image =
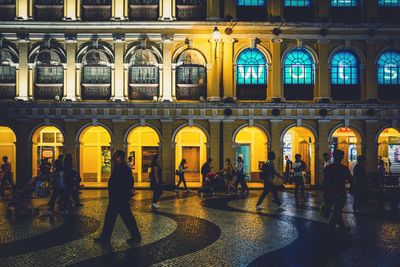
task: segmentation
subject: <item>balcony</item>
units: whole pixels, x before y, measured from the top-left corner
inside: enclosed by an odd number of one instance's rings
[[[190,1],[180,0],[182,1],[177,1],[176,10],[177,20],[182,21],[196,21],[205,20],[206,16],[206,5],[200,1]]]
[[[87,21],[106,21],[111,19],[111,5],[110,1],[84,1],[82,5],[82,20]]]
[[[380,100],[389,101],[399,101],[400,99],[400,85],[378,85],[378,97]]]
[[[4,0],[0,1],[0,21],[7,21],[14,20],[16,16],[16,7],[15,0]]]
[[[236,95],[238,100],[263,100],[263,102],[266,98],[266,93],[267,85],[238,85]]]
[[[111,84],[87,84],[83,83],[81,85],[82,87],[81,91],[83,101],[84,100],[109,100],[111,97]]]
[[[63,84],[55,83],[45,83],[47,84],[40,83],[36,83],[35,85],[34,98],[38,100],[55,100],[56,96],[58,96],[60,100],[63,96]]]
[[[15,82],[13,83],[6,83],[0,82],[0,100],[13,99],[16,97],[16,86]]]
[[[153,100],[154,96],[158,97],[159,95],[159,85],[157,84],[129,84],[129,99],[132,100]]]
[[[40,1],[35,1],[34,8],[34,18],[35,20],[44,21],[61,21],[64,15],[64,7],[63,0],[58,0],[54,1],[50,0],[38,0]]]
[[[142,3],[141,5],[140,1],[134,0],[136,1],[130,1],[129,4],[129,20],[136,21],[154,21],[158,20],[159,16],[159,6],[158,1],[150,1],[150,3]]]
[[[346,101],[356,100],[360,100],[361,94],[361,89],[360,85],[331,85],[331,97],[333,100]]]
[[[199,100],[201,96],[202,97],[207,98],[207,87],[206,85],[194,84],[177,84],[176,92],[176,96],[177,100]]]
[[[314,95],[314,85],[297,85],[295,84],[291,85],[288,84],[284,85],[284,98],[287,100],[312,100]]]

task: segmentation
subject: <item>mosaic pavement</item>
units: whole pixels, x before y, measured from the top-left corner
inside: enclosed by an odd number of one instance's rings
[[[321,194],[315,190],[307,193],[306,200],[296,204],[292,192],[282,192],[283,205],[279,208],[270,203],[269,199],[264,202],[266,209],[258,213],[254,208],[257,198],[261,191],[253,191],[248,198],[219,195],[210,198],[200,197],[193,193],[180,193],[166,192],[161,201],[162,208],[156,212],[150,212],[151,191],[137,191],[132,204],[132,209],[139,226],[143,239],[139,245],[131,246],[125,242],[129,235],[121,220],[118,218],[111,243],[106,245],[94,243],[93,238],[99,236],[107,202],[107,192],[103,190],[85,190],[81,195],[84,206],[76,210],[74,214],[67,216],[57,214],[52,217],[38,215],[25,218],[16,218],[5,214],[5,202],[0,203],[0,266],[400,266],[400,215],[389,211],[388,206],[381,210],[375,204],[364,208],[358,212],[353,212],[351,205],[346,205],[345,216],[346,221],[352,228],[350,235],[328,234],[326,230],[326,220],[318,215],[318,208],[321,202]],[[33,199],[34,205],[42,210],[46,208],[47,199]]]

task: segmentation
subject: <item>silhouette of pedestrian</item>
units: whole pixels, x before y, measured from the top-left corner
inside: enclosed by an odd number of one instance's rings
[[[244,166],[244,162],[242,158],[242,157],[238,156],[236,170],[237,183],[241,185],[242,194],[245,195],[249,195],[249,189],[246,183],[246,174]]]
[[[160,166],[160,163],[159,154],[154,154],[152,158],[151,165],[151,171],[150,175],[151,181],[151,188],[153,192],[153,196],[151,208],[152,210],[159,209],[160,207],[158,203],[159,200],[163,192],[162,187],[162,170]]]
[[[357,164],[354,169],[353,174],[351,189],[354,196],[353,209],[356,210],[360,208],[366,201],[366,199],[368,188],[368,182],[365,163],[366,163],[366,158],[361,155],[357,157]]]
[[[296,154],[295,157],[295,162],[292,163],[293,174],[295,182],[295,199],[298,200],[298,192],[300,188],[300,194],[301,198],[304,198],[304,188],[303,173],[306,168],[306,166],[305,162],[301,160],[301,156],[300,154]]]
[[[189,190],[186,183],[185,176],[185,172],[187,168],[185,165],[187,163],[186,159],[182,159],[181,163],[179,165],[177,173],[179,178],[179,182],[177,183],[175,191],[179,191],[179,187],[182,182],[183,182],[184,187],[187,192],[189,192]]]
[[[128,243],[139,242],[142,240],[134,217],[131,211],[129,201],[131,197],[131,190],[133,187],[133,182],[131,170],[127,165],[125,161],[125,153],[121,150],[117,150],[113,155],[113,169],[108,184],[109,201],[105,217],[104,227],[100,236],[94,240],[101,243],[109,242],[110,240],[118,213],[131,235],[131,238],[127,240]]]
[[[0,183],[0,195],[4,195],[4,192],[6,184],[7,182],[14,190],[14,185],[12,181],[12,169],[11,165],[8,161],[8,157],[7,156],[3,156],[3,163],[1,166],[1,174],[2,178]]]

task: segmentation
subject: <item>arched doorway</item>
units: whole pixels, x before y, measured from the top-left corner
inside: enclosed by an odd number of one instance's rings
[[[39,172],[40,163],[41,159],[47,158],[50,163],[52,163],[57,159],[60,154],[63,154],[63,148],[64,138],[62,133],[57,127],[53,126],[44,126],[37,128],[32,136],[32,172],[33,176],[38,176]]]
[[[244,161],[244,166],[246,174],[250,182],[255,182],[260,181],[259,176],[259,172],[262,165],[267,159],[267,149],[268,137],[264,131],[257,127],[252,126],[248,126],[239,130],[236,135],[234,139],[235,147],[235,160],[237,160],[238,156],[241,156]]]
[[[201,128],[194,126],[186,126],[178,131],[175,137],[175,168],[177,169],[182,159],[187,159],[187,171],[185,174],[186,181],[188,182],[189,186],[201,186],[201,174],[200,172],[202,164],[206,163],[207,155],[207,136]],[[174,178],[178,181],[180,179],[177,177]]]
[[[83,185],[100,186],[106,186],[111,173],[111,137],[109,132],[102,126],[89,126],[83,130],[79,137],[80,145],[80,172],[82,179]]]
[[[378,138],[378,158],[384,160],[387,171],[393,174],[400,174],[400,133],[397,129],[393,128],[385,128],[380,134]]]
[[[345,152],[344,159],[341,163],[345,165],[352,171],[357,161],[357,156],[362,154],[362,140],[361,136],[358,131],[352,128],[346,127],[340,127],[335,130],[332,135],[330,139],[330,150],[332,154],[335,149],[343,150]]]
[[[299,127],[295,126],[297,127],[292,127],[285,132],[283,136],[283,170],[284,172],[286,163],[285,156],[288,156],[289,159],[294,162],[296,154],[300,154],[302,160],[306,163],[305,178],[305,184],[314,185],[315,183],[315,136],[313,132],[309,129],[305,127]]]
[[[138,126],[131,130],[129,134],[127,139],[128,147],[127,153],[128,159],[132,156],[132,170],[134,177],[136,186],[143,186],[148,187],[150,180],[149,173],[150,175],[150,167],[152,155],[159,153],[160,139],[158,133],[152,128],[148,126]]]
[[[8,157],[8,161],[11,165],[13,174],[13,181],[15,184],[16,170],[16,137],[14,132],[11,128],[3,126],[0,126],[0,161],[1,159],[0,165],[3,164],[2,158],[6,156]]]

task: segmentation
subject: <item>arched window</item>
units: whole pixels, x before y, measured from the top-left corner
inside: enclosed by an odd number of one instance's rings
[[[355,7],[359,5],[359,1],[357,0],[331,0],[331,6],[334,7]]]
[[[313,89],[315,73],[315,65],[314,60],[310,53],[306,49],[302,48],[296,48],[289,51],[285,56],[283,60],[283,78],[285,90],[285,98],[295,100],[309,100],[313,98]]]
[[[206,17],[206,0],[176,0],[176,7],[177,13],[176,11],[177,18],[178,20],[187,21],[195,21],[204,20]]]
[[[285,0],[284,3],[285,6],[288,7],[308,7],[312,6],[312,0]]]
[[[86,21],[103,21],[110,20],[111,18],[111,6],[112,0],[82,0],[82,6],[81,10],[82,14],[82,19]]]
[[[63,18],[64,14],[64,0],[34,0],[34,19],[36,20],[47,21],[59,21]]]
[[[266,3],[266,1],[264,0],[237,0],[237,5],[240,6],[264,6]]]
[[[334,85],[355,85],[359,83],[359,78],[358,69],[359,65],[357,57],[353,53],[349,51],[340,51],[333,55],[330,65],[331,65],[331,83]]]
[[[159,93],[159,74],[158,61],[156,56],[151,50],[147,49],[137,49],[132,55],[130,60],[129,81],[129,95],[130,99],[135,100],[153,100],[154,96],[158,97]]]
[[[6,47],[2,48],[0,46],[0,99],[13,99],[16,95],[16,65],[18,62],[18,56],[14,50]]]
[[[246,49],[239,54],[236,64],[237,90],[237,98],[247,100],[253,99],[266,100],[267,71],[267,61],[264,55],[257,49]]]
[[[129,19],[135,21],[153,21],[158,19],[159,17],[159,0],[129,0]]]
[[[382,7],[400,7],[400,0],[378,0],[378,5]]]
[[[0,21],[5,21],[14,20],[16,16],[16,0],[0,0]]]
[[[378,57],[377,64],[377,72],[378,94],[379,98],[385,100],[396,99],[400,99],[400,51],[390,50],[384,52]]]
[[[110,67],[111,60],[108,54],[101,48],[90,48],[83,57],[82,64],[83,64],[81,81],[82,83],[82,97],[85,99],[97,99],[108,100],[111,96],[111,65]]]
[[[59,96],[61,98],[63,95],[64,71],[63,63],[59,54],[54,50],[45,48],[40,51],[37,55],[35,62],[35,99],[54,99],[55,96]]]
[[[198,50],[188,49],[182,53],[179,57],[177,61],[177,68],[176,79],[177,81],[176,96],[178,100],[197,100],[201,97],[206,97],[207,93],[207,75],[206,62],[204,57]]]

